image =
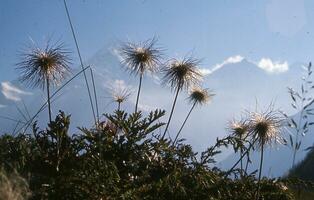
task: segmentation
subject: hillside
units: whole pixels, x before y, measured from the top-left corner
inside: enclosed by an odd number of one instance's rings
[[[301,178],[301,179],[306,180],[314,181],[314,170],[313,172],[314,166],[314,150],[310,150],[312,151],[309,151],[304,160],[299,163],[296,167],[289,172],[289,176]]]

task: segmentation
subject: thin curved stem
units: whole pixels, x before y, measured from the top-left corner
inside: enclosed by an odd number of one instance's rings
[[[174,110],[176,103],[178,95],[180,91],[180,87],[178,87],[176,92],[174,101],[172,107],[169,117],[165,130],[161,139],[165,139],[164,138],[167,132],[170,122],[171,121]]]
[[[64,5],[66,12],[67,16],[70,26],[72,34],[76,47],[80,62],[82,71],[84,68],[84,67],[80,51],[77,39],[75,33],[74,29],[70,16],[68,8],[66,1],[67,0],[64,0]],[[97,125],[96,114],[95,115],[94,105],[92,99],[91,93],[85,70],[84,69],[83,73],[88,94],[92,111],[93,117],[94,117],[95,125]]]
[[[247,159],[245,169],[245,174],[247,174],[249,162],[249,155],[247,153]]]
[[[295,143],[293,147],[293,155],[292,168],[296,167],[295,166],[295,164],[297,153],[298,149],[299,151],[300,146],[299,146],[301,143],[301,139],[299,139],[300,132],[304,131],[304,129],[301,124],[303,120],[302,120],[304,117],[304,112],[307,106],[306,104],[305,106],[305,100],[308,99],[307,96],[307,92],[303,92],[308,90],[308,81],[310,77],[311,73],[310,71],[304,80],[302,87],[304,87],[304,89],[302,89],[302,95],[301,107],[301,112],[299,116],[299,120],[298,123],[296,136],[295,141]]]
[[[97,124],[98,126],[100,122],[99,121],[100,117],[99,112],[98,101],[96,87],[94,78],[94,74],[92,68],[90,68],[91,77],[92,79],[92,83],[94,95],[95,103],[97,118]]]
[[[20,123],[20,121],[18,121],[14,128],[12,132],[12,136],[15,136],[15,132]]]
[[[22,111],[15,102],[15,106],[17,110],[21,115],[24,119],[25,121],[29,120],[27,118]]]
[[[240,157],[242,157],[240,163],[241,177],[242,179],[243,175],[243,156],[242,158],[243,153],[243,149],[241,146],[240,151]]]
[[[298,149],[299,138],[300,128],[303,116],[304,108],[303,110],[304,106],[304,102],[302,100],[302,109],[299,119],[297,131],[296,135],[295,144],[293,148],[293,155],[292,168],[294,168],[295,164],[296,156]]]
[[[121,106],[121,102],[118,102],[118,106],[117,110],[120,111]]]
[[[17,132],[20,132],[23,128],[24,130],[23,134],[24,132],[25,134],[25,132],[31,124],[33,121],[38,115],[46,106],[46,105],[48,102],[47,100],[39,109],[33,117],[25,123],[24,122],[24,126],[20,128]],[[67,81],[60,87],[55,91],[54,92],[50,97],[51,98],[52,98],[67,85],[82,73],[87,69],[91,67],[89,66],[86,67],[80,71]]]
[[[138,104],[141,90],[142,81],[143,77],[143,73],[141,73],[140,76],[139,84],[137,96],[135,108],[135,112],[137,112],[138,108]]]
[[[50,91],[49,78],[46,79],[47,91],[47,98],[48,108],[49,120],[50,124],[52,121],[51,106],[50,95]]]
[[[249,154],[249,152],[254,145],[257,140],[257,137],[250,145],[243,154],[237,162],[227,171],[225,175],[226,177],[233,171],[236,166],[240,163],[241,159],[243,159],[244,156]]]
[[[12,121],[13,122],[18,122],[23,124],[27,124],[27,122],[22,121],[18,120],[5,116],[0,115],[0,118]]]
[[[262,172],[263,162],[264,147],[264,143],[260,144],[262,145],[261,147],[261,151],[260,164],[259,169],[258,184],[257,189],[256,200],[259,200],[260,194],[260,184]]]
[[[174,145],[180,134],[188,119],[191,113],[196,105],[196,103],[195,101],[191,108],[183,123],[180,128],[173,142],[173,146]]]

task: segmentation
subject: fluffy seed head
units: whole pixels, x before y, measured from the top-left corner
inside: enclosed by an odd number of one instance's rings
[[[233,135],[243,139],[244,138],[248,135],[249,127],[249,126],[246,121],[247,120],[242,120],[236,121],[238,120],[234,120],[229,123],[228,129],[231,133]]]
[[[154,72],[156,72],[161,62],[161,49],[156,47],[156,39],[152,39],[141,43],[128,43],[124,44],[120,50],[120,53],[122,58],[122,62],[132,74],[142,74],[147,71]]]
[[[21,74],[20,79],[23,82],[32,87],[36,87],[45,88],[48,79],[51,85],[56,85],[59,83],[69,75],[70,69],[69,64],[70,66],[69,51],[65,50],[62,44],[58,44],[54,45],[47,44],[45,48],[42,49],[37,47],[33,47],[27,52],[22,54],[22,61],[17,64],[17,70],[19,70]]]
[[[164,70],[164,75],[163,80],[164,84],[169,84],[171,88],[171,89],[175,90],[180,89],[178,90],[186,89],[188,89],[187,90],[193,86],[197,86],[202,79],[202,75],[198,69],[197,66],[200,62],[199,60],[192,58],[184,58],[183,60],[179,60],[175,59],[171,60],[167,66]]]
[[[188,98],[189,100],[192,104],[203,105],[207,103],[212,100],[212,99],[215,94],[211,93],[210,92],[208,89],[204,89],[197,87],[192,88],[192,89]]]
[[[273,110],[269,110],[265,112],[255,112],[251,113],[250,122],[250,133],[252,134],[253,140],[253,141],[256,140],[256,144],[259,148],[260,147],[264,145],[280,142],[278,143],[282,143],[283,139],[281,135],[283,123],[282,119],[279,114],[280,113]]]
[[[112,96],[114,101],[118,103],[122,103],[126,101],[130,96],[131,95],[131,91],[127,88],[122,88],[124,89],[119,89],[115,91],[113,91]]]

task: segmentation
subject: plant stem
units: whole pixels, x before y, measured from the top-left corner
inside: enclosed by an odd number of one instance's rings
[[[308,86],[309,82],[308,81],[312,72],[312,71],[309,70],[307,75],[305,79],[303,79],[304,83],[304,86],[302,83],[302,93],[301,108],[301,112],[299,118],[297,130],[295,142],[295,144],[293,148],[293,154],[292,169],[295,165],[296,155],[300,147],[299,144],[300,142],[301,144],[301,138],[300,141],[299,143],[299,139],[300,132],[302,125],[301,125],[303,117],[304,117],[304,112],[306,108],[306,105],[304,104],[306,99],[308,99],[307,96],[307,92],[304,92],[308,90]],[[302,133],[304,130],[304,126],[302,129]],[[310,65],[311,67],[311,62]]]
[[[65,9],[70,26],[72,34],[75,44],[79,58],[81,66],[82,71],[84,76],[85,82],[87,89],[88,94],[90,103],[93,116],[94,117],[95,125],[97,125],[97,121],[93,103],[90,89],[89,84],[87,78],[86,72],[85,72],[82,58],[79,47],[77,39],[75,33],[74,29],[70,16],[68,8],[66,1],[67,0],[63,0]]]
[[[97,118],[97,123],[95,125],[98,130],[98,128],[100,123],[99,118],[100,120],[99,113],[98,103],[97,96],[96,88],[94,78],[93,72],[91,67],[90,70],[91,76],[93,89],[94,95],[95,104],[96,108]],[[102,155],[101,142],[101,134],[99,133],[98,143],[99,147],[99,165],[101,162]]]
[[[257,137],[250,145],[240,158],[226,173],[225,175],[226,177],[233,171],[236,166],[240,163],[241,159],[243,159],[244,156],[249,154],[250,149],[251,149],[257,140]]]
[[[23,126],[18,130],[16,131],[19,132],[24,129],[23,134],[25,133],[25,132],[29,127],[33,121],[38,115],[41,111],[43,111],[46,106],[46,105],[48,101],[46,101],[40,108],[32,118],[25,123],[22,123],[25,125]],[[60,91],[71,82],[82,73],[87,69],[91,67],[89,66],[86,67],[82,70],[77,73],[71,78],[67,81],[60,87],[54,91],[54,93],[49,97],[52,98]],[[1,119],[1,115],[0,117]]]
[[[294,151],[293,150],[293,154],[292,169],[295,165],[295,161],[298,148],[298,146],[297,146],[299,142],[297,141],[299,140],[298,137],[299,139],[300,128],[302,120],[304,109],[304,103],[302,99],[302,110],[300,114],[298,125],[296,136],[295,144],[293,149]]]
[[[172,107],[169,117],[165,130],[161,139],[164,139],[165,136],[169,126],[174,110],[176,103],[177,99],[180,89],[180,87],[177,87],[177,91],[176,92],[174,101]]]
[[[90,70],[92,82],[93,89],[95,102],[96,110],[97,118],[97,122],[96,126],[98,126],[100,122],[99,119],[100,119],[99,115],[99,111],[98,102],[96,88],[94,77],[94,75],[91,67]]]
[[[247,154],[247,160],[245,168],[245,174],[247,174],[249,162],[249,154]]]
[[[51,124],[52,120],[51,108],[50,95],[50,91],[49,78],[46,78],[47,93],[47,99],[48,107],[49,121]]]
[[[135,108],[135,112],[137,112],[138,108],[138,104],[141,90],[141,87],[142,83],[143,73],[140,74],[139,86],[137,96]]]
[[[180,128],[173,142],[173,146],[174,145],[180,134],[187,121],[187,120],[189,117],[196,104],[196,101],[192,106],[189,112]]]
[[[258,182],[257,191],[256,200],[259,200],[260,194],[260,184],[262,172],[263,162],[264,147],[264,143],[262,141],[261,152],[260,162],[259,171]]]
[[[242,179],[243,175],[243,156],[242,158],[243,153],[243,149],[244,148],[240,147],[240,159],[241,157],[240,161],[241,159],[240,163],[240,167],[241,173],[240,174]],[[241,137],[240,138],[241,140]]]
[[[58,172],[59,171],[60,159],[60,145],[61,147],[60,141],[61,141],[59,133],[56,133],[56,141],[57,145],[56,143],[57,149],[57,160],[56,171]]]
[[[121,102],[118,102],[118,106],[117,110],[120,111],[121,106]]]

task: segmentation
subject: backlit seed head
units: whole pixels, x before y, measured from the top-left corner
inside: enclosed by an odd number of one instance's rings
[[[62,44],[53,45],[47,44],[45,48],[42,49],[37,47],[33,47],[27,52],[22,54],[22,61],[17,64],[17,70],[21,72],[20,79],[21,81],[32,87],[39,87],[43,89],[47,83],[47,79],[51,85],[56,85],[68,76],[70,72],[70,66],[69,52],[63,48]]]

